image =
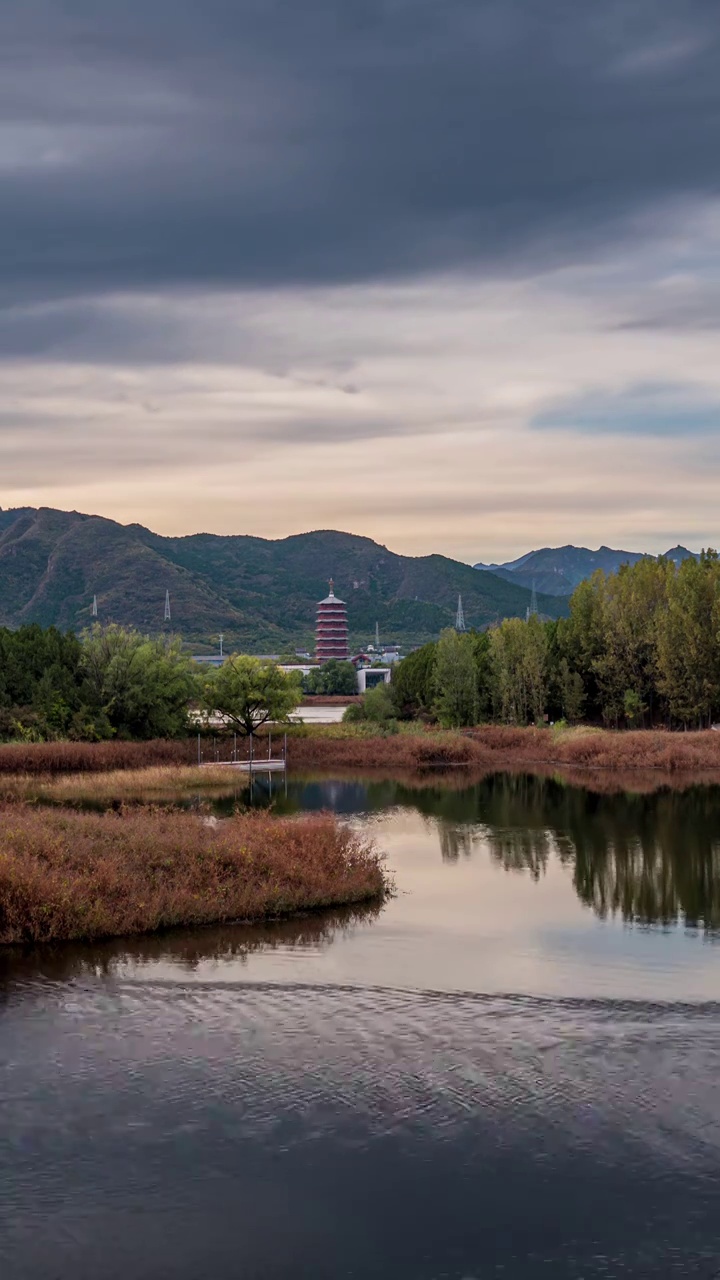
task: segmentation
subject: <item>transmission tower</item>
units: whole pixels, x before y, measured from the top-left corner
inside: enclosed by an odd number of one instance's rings
[[[223,633],[220,633],[218,639],[219,637],[219,653],[221,659],[223,656],[223,647],[224,637]]]
[[[536,591],[535,580],[533,580],[532,585],[531,600],[526,612],[526,621],[529,621],[529,618],[538,614],[537,593]]]
[[[93,597],[92,612],[92,617],[97,618],[98,616],[98,611],[97,598],[96,593]]]
[[[169,621],[171,620],[171,616],[170,597],[169,590],[166,590],[164,620]]]
[[[380,647],[379,626],[379,622],[376,621],[375,628],[375,647],[378,651]]]
[[[455,627],[456,632],[462,632],[466,631],[466,627],[461,595],[459,593],[456,616]]]

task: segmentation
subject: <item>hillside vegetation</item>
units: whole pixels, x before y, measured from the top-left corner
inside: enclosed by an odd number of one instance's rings
[[[509,582],[542,592],[557,596],[570,595],[578,585],[600,570],[607,574],[614,574],[624,565],[633,565],[643,559],[655,559],[643,553],[618,550],[603,546],[594,551],[584,547],[567,545],[559,548],[544,548],[530,552],[511,562],[494,565],[475,565],[478,570],[489,570]],[[662,557],[678,565],[684,560],[698,557],[684,547],[678,546],[667,551]]]
[[[49,509],[0,511],[0,625],[14,627],[33,622],[66,630],[80,630],[90,624],[93,596],[97,594],[99,622],[114,622],[155,634],[165,629],[194,642],[211,642],[221,630],[229,647],[274,652],[312,642],[316,601],[325,594],[329,577],[334,577],[336,592],[347,601],[352,642],[366,644],[379,621],[382,638],[412,645],[437,636],[452,621],[460,592],[468,625],[481,628],[503,617],[524,616],[530,596],[526,588],[439,555],[414,558],[397,555],[370,539],[336,531],[316,531],[273,541],[247,536],[220,536],[202,533],[178,538],[162,537],[139,525],[125,526],[101,517]],[[554,618],[566,612],[565,602],[552,596],[539,596],[540,611]],[[172,623],[163,624],[165,590],[171,591]]]

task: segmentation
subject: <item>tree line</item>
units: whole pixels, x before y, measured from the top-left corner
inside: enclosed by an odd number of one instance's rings
[[[519,725],[562,719],[574,724],[582,720],[615,727],[703,728],[720,719],[720,560],[713,550],[677,565],[671,561],[646,559],[606,576],[601,570],[579,585],[569,601],[569,617],[555,621],[509,619],[483,633],[445,631],[437,643],[427,644],[404,659],[393,678],[392,699],[400,718],[429,718],[451,728],[490,720]]]
[[[96,626],[81,637],[31,624],[14,631],[0,628],[0,740],[33,741],[61,739],[86,740],[174,738],[202,726],[209,714],[234,731],[248,735],[269,720],[283,720],[298,706],[304,693],[354,695],[357,690],[356,672],[351,662],[329,661],[303,679],[296,673],[285,674],[277,664],[245,655],[231,655],[220,668],[205,668],[193,662],[178,639],[150,638],[116,625]]]
[[[258,728],[268,719],[283,719],[298,705],[303,694],[299,678],[284,674],[277,665],[242,655],[233,655],[219,669],[202,670],[183,650],[178,639],[149,638],[116,625],[96,627],[82,637],[32,625],[13,631],[0,628],[0,740],[31,741],[62,739],[92,741],[180,737],[202,725],[206,714],[218,712],[228,727],[246,734]]]
[[[601,723],[610,727],[706,727],[720,718],[720,559],[710,550],[677,566],[668,560],[641,560],[608,576],[600,571],[577,587],[569,603],[569,617],[555,621],[507,619],[488,631],[459,633],[451,629],[405,658],[394,671],[392,685],[375,688],[346,717],[391,725],[399,719],[422,719],[453,728],[490,721],[518,725],[562,720]],[[248,734],[269,719],[284,719],[300,703],[304,689],[298,675],[284,674],[278,666],[244,655],[232,655],[220,669],[201,670],[183,650],[179,640],[146,637],[115,625],[94,628],[82,637],[32,625],[13,631],[0,628],[0,740],[146,738],[182,736],[213,711],[233,730]],[[355,673],[350,663],[329,663],[312,674],[305,692],[355,692]]]

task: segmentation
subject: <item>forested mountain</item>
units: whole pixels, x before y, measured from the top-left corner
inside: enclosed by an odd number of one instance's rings
[[[44,508],[0,511],[0,624],[13,627],[30,621],[76,631],[90,624],[93,595],[97,595],[99,621],[116,621],[152,633],[169,629],[196,643],[213,641],[222,630],[228,645],[273,652],[312,642],[316,601],[326,594],[328,578],[334,577],[336,592],[347,601],[351,639],[357,645],[368,642],[378,621],[382,639],[413,645],[435,636],[452,622],[460,592],[468,625],[482,627],[505,616],[524,616],[531,595],[524,586],[438,555],[414,558],[397,555],[370,539],[336,531],[316,531],[273,541],[254,537],[199,534],[176,538],[162,537],[139,525],[124,526],[106,518]],[[562,598],[539,595],[538,604],[543,614],[555,618],[567,610]],[[170,590],[172,622],[163,624],[165,591]]]
[[[510,582],[532,589],[534,583],[537,591],[558,596],[569,596],[578,584],[591,576],[596,570],[601,569],[607,574],[616,572],[622,564],[634,564],[645,557],[645,553],[624,551],[602,546],[596,550],[567,545],[559,548],[545,548],[529,552],[513,561],[502,564],[476,564],[475,569],[492,572]],[[683,547],[677,546],[664,554],[678,565],[684,559],[697,555]]]

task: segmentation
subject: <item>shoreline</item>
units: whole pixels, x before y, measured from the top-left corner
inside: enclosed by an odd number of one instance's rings
[[[287,764],[291,770],[425,772],[475,770],[519,771],[524,769],[587,770],[605,774],[642,772],[663,775],[720,775],[720,733],[712,730],[681,732],[662,730],[606,730],[588,726],[565,728],[514,728],[490,724],[462,730],[446,730],[409,724],[390,731],[377,726],[339,725],[287,726]],[[197,737],[183,739],[136,742],[0,744],[0,799],[11,779],[58,779],[70,775],[108,775],[143,771],[193,776],[193,785],[202,790],[228,780],[210,762],[203,766],[202,784],[197,769]]]

